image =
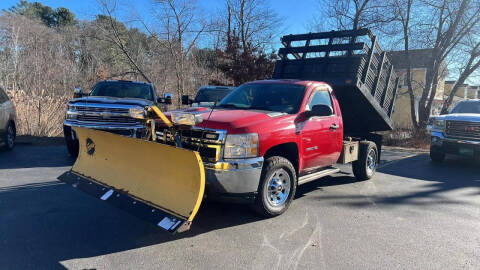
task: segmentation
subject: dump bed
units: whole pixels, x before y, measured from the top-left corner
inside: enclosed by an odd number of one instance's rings
[[[280,48],[279,53],[281,59],[276,62],[273,79],[296,79],[322,81],[331,85],[340,104],[344,121],[345,134],[392,130],[393,126],[392,117],[398,85],[398,78],[386,54],[378,45],[376,37],[367,29],[336,31],[295,35],[288,35],[281,38],[284,48]]]

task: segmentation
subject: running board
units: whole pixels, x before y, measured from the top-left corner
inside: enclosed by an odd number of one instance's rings
[[[304,184],[318,179],[326,176],[334,174],[340,172],[340,169],[336,168],[328,168],[321,171],[310,174],[303,176],[299,177],[298,181],[298,185]]]

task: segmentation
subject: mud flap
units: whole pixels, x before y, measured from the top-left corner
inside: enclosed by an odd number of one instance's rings
[[[106,201],[134,215],[151,222],[161,228],[170,232],[180,232],[188,229],[200,206],[203,197],[205,185],[205,176],[202,160],[197,152],[143,140],[131,138],[101,131],[83,128],[74,128],[79,140],[79,155],[71,170],[61,175],[58,179],[102,200]]]

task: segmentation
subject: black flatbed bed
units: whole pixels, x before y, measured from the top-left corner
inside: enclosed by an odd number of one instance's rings
[[[391,63],[386,54],[377,43],[377,38],[367,28],[358,30],[336,31],[295,35],[288,35],[281,38],[284,48],[279,49],[279,55],[281,59],[276,62],[273,79],[295,79],[321,81],[331,85],[341,106],[344,124],[344,130],[346,134],[360,134],[377,131],[388,131],[394,128],[392,118],[398,86],[398,78]]]

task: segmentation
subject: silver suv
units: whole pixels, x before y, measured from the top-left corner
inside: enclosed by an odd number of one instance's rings
[[[3,88],[0,87],[0,148],[7,150],[12,150],[15,144],[16,132],[16,114],[14,105],[6,93]]]

